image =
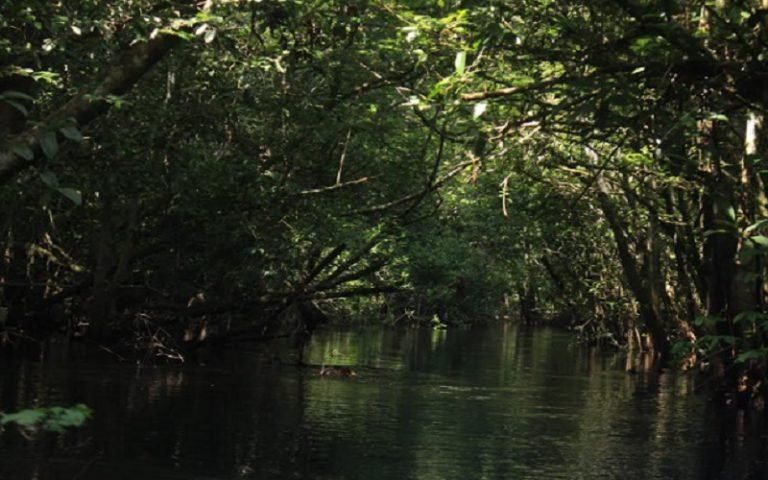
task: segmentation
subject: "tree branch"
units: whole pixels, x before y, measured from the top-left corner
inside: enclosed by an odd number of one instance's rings
[[[377,176],[365,176],[357,179],[335,184],[329,186],[306,190],[297,193],[300,195],[308,195],[313,194],[326,193],[341,189],[349,186],[364,183],[377,178]]]
[[[35,158],[40,155],[40,138],[61,124],[74,119],[79,126],[83,126],[109,109],[108,97],[123,94],[130,90],[146,72],[150,70],[157,62],[181,40],[176,34],[160,34],[152,40],[135,44],[121,56],[117,63],[110,68],[99,83],[94,88],[80,93],[52,113],[42,122],[11,139],[7,144],[17,147],[26,147],[34,153],[29,160],[8,150],[0,152],[0,185],[5,184],[17,174],[35,164]]]
[[[458,174],[466,167],[475,163],[477,159],[473,158],[471,159],[454,165],[452,169],[442,177],[435,182],[424,189],[419,191],[391,201],[386,203],[363,209],[355,210],[345,215],[378,213],[406,203],[410,201],[419,199],[426,194],[436,190]]]

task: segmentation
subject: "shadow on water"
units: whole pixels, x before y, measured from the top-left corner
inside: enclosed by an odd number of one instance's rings
[[[9,480],[124,479],[237,479],[241,478],[314,479],[679,478],[767,478],[762,458],[765,451],[765,420],[748,412],[715,412],[703,396],[693,394],[693,379],[668,373],[625,374],[623,358],[572,345],[570,335],[551,330],[522,330],[510,326],[477,331],[368,329],[361,331],[322,331],[313,338],[306,352],[310,363],[352,366],[359,374],[353,378],[323,378],[317,370],[263,365],[254,353],[229,352],[207,367],[140,367],[82,362],[4,363],[0,375],[0,410],[9,411],[40,405],[87,403],[96,414],[87,427],[56,437],[39,434],[24,436],[15,428],[6,428],[0,435],[0,478]]]

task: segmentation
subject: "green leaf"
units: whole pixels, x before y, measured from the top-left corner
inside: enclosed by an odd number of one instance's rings
[[[722,121],[726,122],[730,120],[728,118],[726,115],[719,113],[713,113],[715,112],[708,114],[708,119],[715,121]]]
[[[4,414],[0,415],[0,425],[5,425],[11,423],[15,423],[20,426],[29,427],[40,425],[47,431],[62,432],[67,428],[81,426],[91,417],[92,411],[85,404],[78,404],[72,407],[62,407],[58,406],[47,408],[37,408],[24,410],[10,414]]]
[[[31,76],[37,81],[44,82],[48,83],[52,85],[57,85],[60,78],[58,74],[52,72],[44,71],[36,71],[31,73]]]
[[[54,188],[59,188],[59,182],[58,178],[55,173],[47,170],[40,173],[40,177],[43,182],[49,187]]]
[[[726,224],[730,227],[730,222],[735,222],[736,218],[736,210],[733,204],[728,200],[723,198],[715,199],[715,205],[718,213],[717,214],[718,218],[716,220],[723,226],[722,224]]]
[[[80,206],[82,205],[82,196],[81,192],[72,188],[56,188],[57,191],[77,205]]]
[[[429,100],[443,93],[445,88],[450,82],[449,78],[446,77],[435,84],[430,91],[427,97]]]
[[[10,150],[17,155],[22,158],[28,161],[32,161],[34,157],[34,153],[30,147],[26,145],[19,144],[15,144],[10,146]]]
[[[5,425],[11,423],[15,423],[22,426],[32,426],[38,423],[46,416],[46,409],[29,409],[10,414],[3,414],[0,418],[0,425]]]
[[[52,407],[48,409],[48,414],[43,425],[46,430],[62,433],[66,428],[80,426],[84,424],[91,414],[91,410],[83,404],[79,404],[69,408],[61,407]]]
[[[454,62],[456,73],[460,75],[464,73],[466,64],[466,60],[467,54],[463,51],[457,53],[455,58],[455,62]]]
[[[680,358],[689,355],[692,351],[695,346],[693,342],[687,339],[677,341],[672,345],[671,354],[676,358]]]
[[[631,152],[626,155],[627,162],[631,165],[653,165],[653,157],[648,154],[640,152]]]
[[[750,322],[763,323],[768,319],[768,315],[760,312],[750,311],[738,313],[734,318],[735,323],[745,322],[750,323]]]
[[[22,104],[14,100],[11,100],[6,98],[6,99],[2,100],[13,107],[25,116],[25,117],[28,116],[28,111],[26,107]]]
[[[768,248],[768,237],[760,235],[756,235],[758,236],[753,236],[748,239],[748,240],[761,247]]]
[[[758,254],[758,252],[754,244],[749,242],[745,242],[738,254],[739,261],[743,263],[748,263],[752,258]]]
[[[734,345],[739,341],[735,336],[727,335],[704,335],[697,340],[697,346],[706,350],[718,347],[721,345]]]
[[[658,47],[658,38],[655,36],[651,36],[647,35],[645,36],[637,37],[630,46],[630,49],[634,52],[638,54],[646,54],[651,51],[656,47]]]
[[[14,99],[30,101],[34,101],[34,98],[22,92],[17,91],[13,90],[7,90],[1,93],[2,98],[9,99]]]
[[[51,131],[47,131],[42,134],[40,141],[41,148],[45,156],[49,159],[53,159],[56,155],[58,151],[58,141],[55,132]]]
[[[766,357],[766,349],[756,349],[752,350],[746,351],[740,354],[735,358],[735,362],[742,363],[754,358],[762,359]]]
[[[768,225],[768,219],[762,219],[751,225],[744,230],[744,234],[748,234],[764,226]]]
[[[165,35],[175,36],[182,39],[187,41],[193,39],[193,35],[186,31],[169,28],[162,29],[159,31]]]
[[[720,322],[724,321],[724,318],[720,316],[708,316],[700,315],[695,318],[694,323],[697,326],[713,326]]]
[[[76,127],[72,126],[67,126],[69,127],[64,127],[59,130],[63,136],[69,139],[79,143],[84,141],[84,138],[81,133]]]

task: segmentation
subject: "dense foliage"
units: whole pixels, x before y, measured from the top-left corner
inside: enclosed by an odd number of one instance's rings
[[[453,193],[449,214],[437,190],[470,175],[474,160],[466,158],[464,137],[448,139],[446,126],[456,116],[442,108],[423,108],[418,98],[455,70],[452,62],[428,62],[443,33],[459,27],[458,17],[434,20],[393,4],[310,2],[175,4],[137,1],[108,7],[101,3],[65,2],[54,7],[36,3],[7,8],[3,64],[4,154],[0,168],[5,187],[3,283],[4,322],[10,335],[47,335],[53,328],[100,341],[131,338],[171,356],[162,345],[222,337],[271,337],[301,332],[328,318],[370,316],[394,323],[430,321],[436,315],[445,322],[462,323],[490,318],[507,288],[502,270],[490,267],[494,251],[478,251],[454,217],[467,216]],[[414,21],[426,28],[418,36]]]
[[[227,341],[303,334],[329,318],[368,318],[389,322],[463,324],[483,321],[513,311],[526,322],[557,320],[595,338],[646,344],[666,358],[672,352],[701,354],[721,367],[765,356],[764,251],[767,247],[763,117],[766,104],[766,7],[761,1],[642,2],[637,0],[476,2],[302,1],[246,2],[209,0],[205,2],[5,2],[1,18],[0,180],[3,184],[2,322],[8,338],[45,335],[55,328],[96,340],[129,338],[159,354],[173,356],[175,342]]]

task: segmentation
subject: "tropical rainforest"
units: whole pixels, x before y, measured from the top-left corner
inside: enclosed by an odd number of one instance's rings
[[[293,337],[300,344],[323,322],[362,322],[454,328],[509,319],[567,327],[586,340],[647,349],[664,361],[706,362],[720,376],[743,363],[760,369],[768,352],[765,261],[768,250],[768,206],[765,116],[768,98],[768,0],[519,0],[515,1],[123,0],[4,1],[0,6],[0,331],[5,349],[56,335],[173,360],[204,344],[228,345]]]

